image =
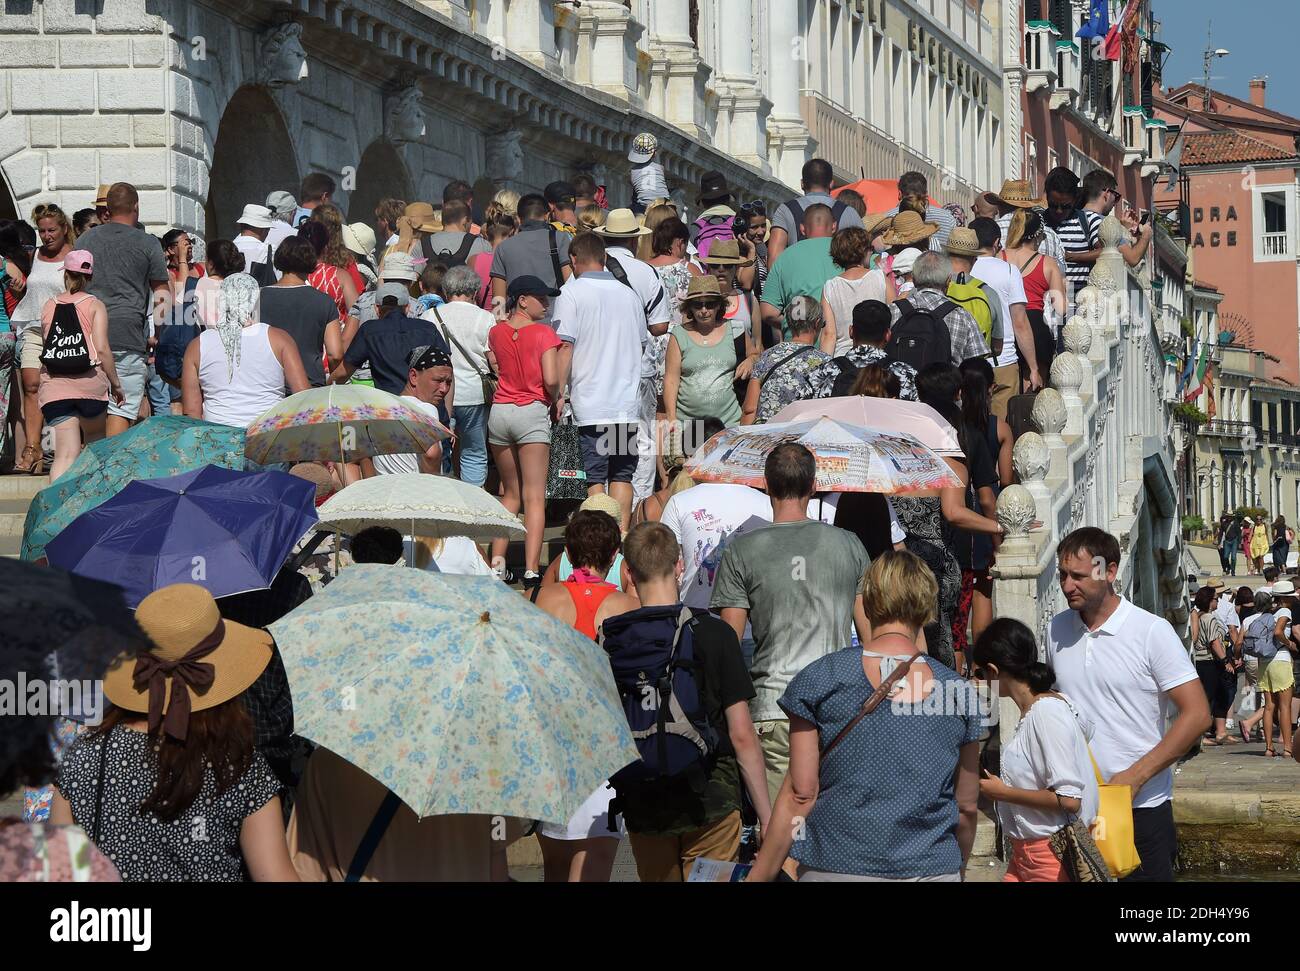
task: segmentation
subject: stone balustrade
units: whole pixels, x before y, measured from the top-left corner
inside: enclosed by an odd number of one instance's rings
[[[1166,364],[1157,323],[1151,312],[1149,281],[1129,271],[1118,251],[1125,229],[1111,216],[1102,225],[1103,252],[1086,288],[1077,297],[1077,314],[1064,326],[1064,351],[1052,362],[1050,386],[1037,396],[1030,416],[1038,431],[1022,434],[1014,446],[1013,461],[1019,483],[1002,490],[996,512],[1007,534],[995,561],[994,613],[1019,619],[1043,638],[1051,618],[1066,607],[1057,582],[1055,547],[1066,534],[1082,526],[1099,527],[1119,537],[1122,554],[1117,586],[1134,603],[1168,619],[1179,631],[1186,628],[1187,612],[1175,488],[1173,426],[1165,394]]]

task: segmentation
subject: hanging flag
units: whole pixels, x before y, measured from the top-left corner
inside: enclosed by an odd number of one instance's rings
[[[1196,398],[1204,388],[1205,378],[1209,365],[1209,342],[1204,342],[1201,347],[1201,351],[1196,370],[1194,387],[1185,394],[1185,401],[1190,401]]]
[[[1080,28],[1075,36],[1086,39],[1104,38],[1109,31],[1109,0],[1091,0],[1088,19]]]
[[[1180,376],[1177,385],[1177,395],[1182,398],[1195,369],[1197,356],[1200,344],[1199,339],[1194,339],[1192,349],[1187,359],[1186,366]]]
[[[1217,412],[1214,391],[1214,369],[1212,363],[1207,370],[1204,388],[1207,393],[1207,407],[1206,412],[1208,417],[1212,419],[1216,416]]]

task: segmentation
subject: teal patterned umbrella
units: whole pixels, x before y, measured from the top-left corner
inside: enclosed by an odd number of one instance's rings
[[[186,417],[169,415],[150,418],[122,434],[91,443],[58,480],[37,494],[30,506],[24,527],[21,559],[32,561],[43,558],[45,545],[82,513],[92,510],[118,493],[132,481],[172,476],[210,464],[238,470],[246,469],[245,430]]]
[[[638,758],[605,655],[597,645],[543,612],[495,578],[437,574],[398,566],[356,565],[343,569],[335,581],[270,628],[281,651],[293,698],[295,730],[349,761],[390,789],[420,816],[473,813],[565,822],[612,773]]]

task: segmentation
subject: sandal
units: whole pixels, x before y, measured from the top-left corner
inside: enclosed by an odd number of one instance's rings
[[[1265,750],[1264,756],[1268,758],[1274,758],[1278,757],[1277,753],[1270,748]]]
[[[39,446],[28,445],[23,448],[20,461],[15,461],[13,471],[17,474],[27,474],[35,476],[44,475],[44,458],[42,450]]]
[[[1215,740],[1219,743],[1218,744],[1223,746],[1239,744],[1242,742],[1237,737],[1230,735],[1226,735]]]
[[[1202,747],[1216,747],[1223,744],[1221,740],[1216,738],[1202,738]]]

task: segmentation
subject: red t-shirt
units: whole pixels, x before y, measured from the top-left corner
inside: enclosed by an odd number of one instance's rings
[[[559,347],[561,341],[554,329],[545,323],[528,324],[517,330],[507,322],[499,322],[489,332],[489,345],[496,358],[499,382],[493,402],[499,404],[527,405],[536,402],[550,404],[542,373],[541,358],[548,349]]]

